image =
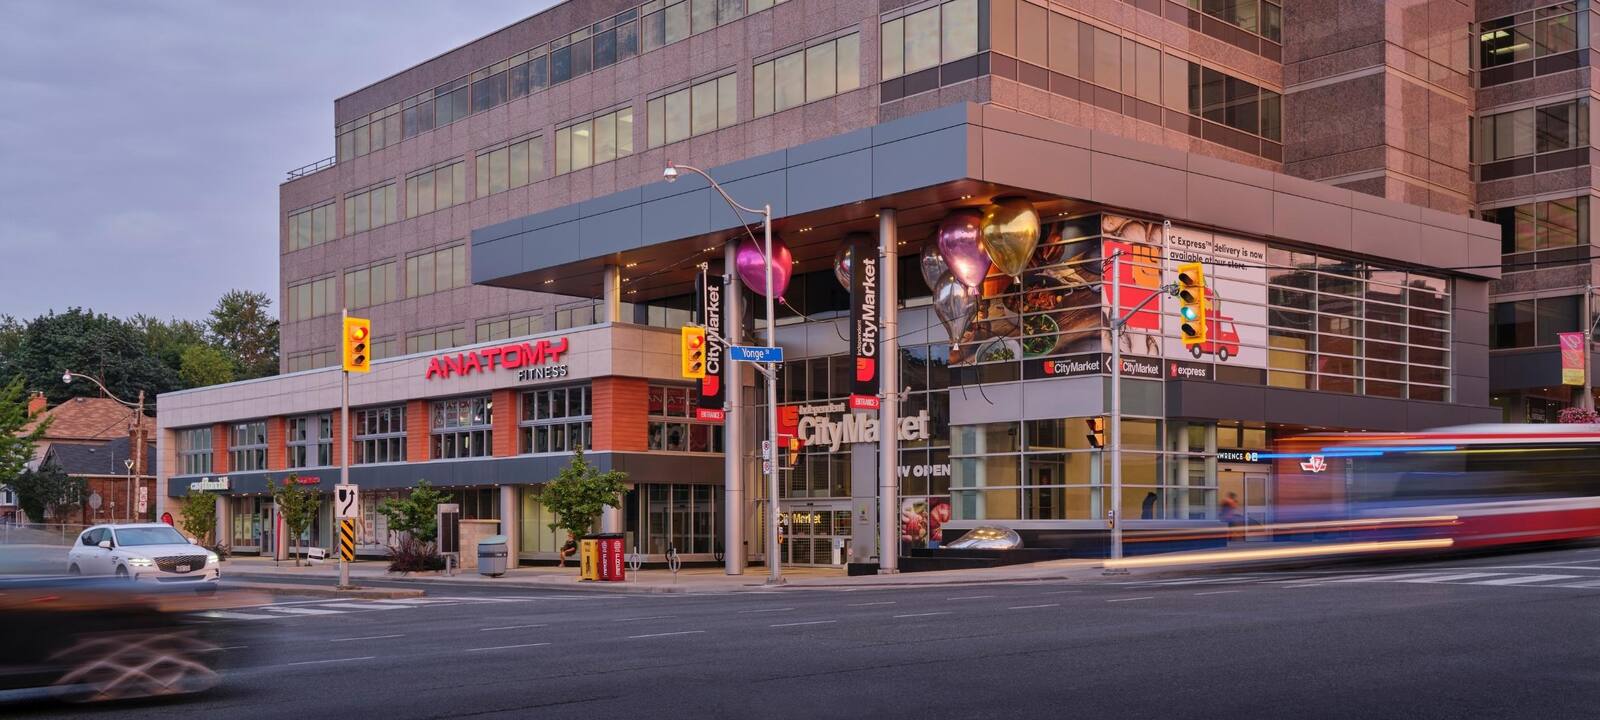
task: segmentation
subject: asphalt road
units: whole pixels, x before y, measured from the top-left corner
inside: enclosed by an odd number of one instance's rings
[[[565,718],[677,717],[776,718],[1594,718],[1600,711],[1600,548],[1588,547],[1407,565],[1388,564],[1144,579],[879,590],[785,590],[714,595],[628,595],[430,588],[426,603],[285,599],[218,620],[256,631],[246,645],[225,649],[231,667],[222,686],[201,697],[90,709],[36,705],[12,709],[41,717],[164,718],[380,718],[387,720],[446,717]]]

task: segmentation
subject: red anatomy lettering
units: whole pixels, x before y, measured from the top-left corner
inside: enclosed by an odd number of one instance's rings
[[[496,360],[501,354],[504,349],[495,347],[493,348],[487,348],[478,352],[483,358],[486,370],[493,370],[495,366]]]
[[[477,372],[493,371],[497,364],[504,369],[515,369],[525,366],[560,362],[569,349],[569,340],[564,336],[553,341],[541,339],[535,343],[525,343],[486,348],[468,353],[451,356],[438,356],[430,359],[425,379],[458,375],[464,376]]]
[[[439,358],[436,357],[431,359],[428,369],[425,375],[425,379],[431,379],[437,376],[447,376],[440,363]]]
[[[515,369],[521,366],[527,359],[519,346],[505,346],[502,350],[502,366],[506,369]]]
[[[540,346],[550,354],[549,362],[559,362],[562,355],[568,351],[568,339],[563,336],[553,343],[541,339]]]
[[[459,354],[453,358],[449,357],[445,358],[446,377],[452,374],[459,375],[463,374],[462,369],[462,356]]]
[[[481,372],[483,369],[479,360],[478,353],[474,352],[464,356],[463,369],[463,375],[469,374],[474,371]]]

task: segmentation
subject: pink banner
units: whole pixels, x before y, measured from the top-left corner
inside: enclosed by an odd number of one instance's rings
[[[1579,386],[1584,385],[1586,365],[1586,356],[1584,338],[1585,333],[1581,332],[1559,333],[1559,341],[1561,353],[1562,383],[1566,385],[1574,385]]]

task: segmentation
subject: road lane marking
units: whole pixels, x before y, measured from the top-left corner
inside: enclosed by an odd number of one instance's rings
[[[273,607],[264,609],[267,611],[292,615],[319,615],[342,614],[346,611],[336,610],[327,610],[312,608]]]
[[[1052,603],[1048,604],[1038,604],[1032,605],[1014,606],[1007,608],[1011,610],[1030,609],[1053,607],[1059,607],[1059,603]]]
[[[1136,597],[1110,599],[1105,601],[1109,603],[1124,602],[1154,599],[1155,596],[1142,596]]]
[[[1222,590],[1218,591],[1213,591],[1194,593],[1195,596],[1202,596],[1226,594],[1244,592],[1241,590]]]
[[[974,595],[972,596],[962,596],[947,598],[947,601],[967,600],[978,599],[987,599],[997,597],[994,595]]]
[[[511,645],[476,648],[470,648],[465,650],[465,652],[476,652],[522,648],[546,646],[551,643],[545,642],[540,643],[534,643]]]
[[[198,616],[212,619],[229,620],[256,620],[279,619],[285,616],[279,615],[262,615],[243,613],[224,611],[210,610],[197,613]]]
[[[1479,578],[1487,578],[1505,575],[1505,573],[1492,573],[1472,572],[1470,573],[1461,573],[1441,576],[1423,579],[1402,580],[1397,582],[1412,583],[1438,583],[1451,582],[1468,579]]]
[[[687,631],[682,631],[629,636],[625,639],[638,639],[662,637],[704,633],[704,630],[691,630]]]
[[[328,642],[346,642],[368,640],[387,639],[404,637],[404,634],[391,634],[387,635],[339,638],[331,639]]]
[[[677,616],[642,616],[640,617],[619,618],[612,620],[615,622],[641,621],[646,620],[669,619]]]
[[[905,614],[896,615],[892,617],[897,619],[902,618],[925,617],[929,616],[948,615],[953,613],[949,611],[940,611],[936,612],[929,612]]]
[[[405,606],[385,605],[376,605],[364,603],[348,602],[330,602],[317,605],[320,608],[334,608],[344,610],[360,610],[364,611],[373,610],[390,610],[405,609]]]
[[[1075,589],[1073,590],[1064,590],[1050,591],[1042,593],[1044,595],[1053,595],[1066,594],[1079,593],[1084,591]]]
[[[1583,576],[1565,575],[1530,575],[1525,576],[1487,580],[1469,583],[1475,585],[1503,586],[1518,585],[1555,580],[1568,580],[1581,578]]]
[[[237,650],[248,649],[249,646],[241,645],[236,646],[226,646],[217,648],[218,651],[224,651]]]
[[[739,614],[745,614],[768,613],[788,611],[794,610],[794,607],[785,607],[781,608],[762,609],[739,611]]]
[[[800,622],[784,623],[769,625],[769,627],[788,627],[836,623],[838,620],[818,620],[816,621],[808,621]]]
[[[526,629],[546,627],[546,624],[532,624],[528,625],[507,626],[483,628],[479,629],[479,631],[500,631],[509,630]]]
[[[1556,586],[1570,588],[1583,588],[1583,589],[1600,587],[1600,580],[1591,580],[1582,582],[1561,584]]]
[[[896,604],[896,601],[881,601],[877,602],[857,603],[848,604],[853,607],[888,605]]]
[[[1447,574],[1436,571],[1416,573],[1361,575],[1331,580],[1327,583],[1380,582],[1390,582],[1408,578],[1421,578]]]
[[[323,660],[302,661],[287,663],[288,666],[292,666],[346,662],[369,660],[375,659],[375,656],[364,656],[362,657],[329,659]]]

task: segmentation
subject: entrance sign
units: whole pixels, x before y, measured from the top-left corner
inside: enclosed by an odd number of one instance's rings
[[[747,346],[729,346],[729,360],[736,362],[784,362],[783,347]]]
[[[335,485],[335,501],[336,519],[360,519],[361,511],[358,487],[350,484]]]
[[[189,488],[190,492],[215,491],[226,491],[231,489],[231,483],[229,477],[225,476],[215,478],[205,477],[191,482]]]
[[[852,409],[878,409],[880,405],[879,354],[880,325],[879,300],[879,256],[869,237],[863,235],[850,238],[846,241],[853,243],[851,269],[851,349],[854,363],[849,404]]]

